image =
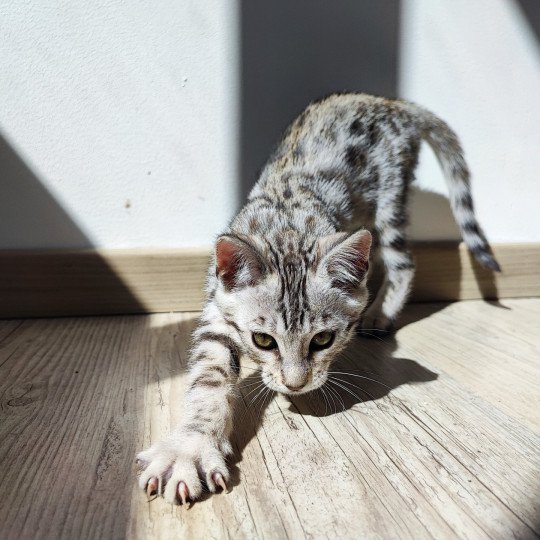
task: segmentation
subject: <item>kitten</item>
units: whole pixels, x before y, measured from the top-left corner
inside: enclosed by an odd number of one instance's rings
[[[415,267],[406,243],[407,194],[414,175],[421,140],[426,140],[437,154],[448,183],[451,206],[467,247],[481,264],[492,270],[500,271],[474,215],[468,171],[457,136],[442,120],[417,105],[360,94],[332,95],[311,105],[295,120],[263,170],[246,203],[225,233],[218,238],[208,276],[208,299],[198,328],[194,331],[184,421],[167,439],[139,454],[138,461],[143,469],[139,483],[149,494],[157,492],[170,502],[196,500],[204,490],[200,475],[211,492],[224,488],[229,477],[225,458],[231,454],[232,416],[241,356],[247,355],[259,364],[263,382],[270,388],[281,393],[297,395],[323,386],[330,364],[355,334],[356,328],[390,330],[407,299]],[[369,306],[366,284],[371,254],[380,256],[385,270],[385,281]]]

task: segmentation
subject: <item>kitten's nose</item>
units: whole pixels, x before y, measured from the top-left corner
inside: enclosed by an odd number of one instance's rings
[[[298,391],[302,389],[305,385],[307,383],[304,383],[299,386],[293,386],[286,384],[285,383],[286,388],[292,391]]]
[[[281,369],[282,383],[289,391],[299,391],[308,383],[308,371],[305,365],[298,361],[288,359],[284,359]]]

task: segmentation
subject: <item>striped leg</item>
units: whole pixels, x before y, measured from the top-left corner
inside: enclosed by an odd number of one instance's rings
[[[189,499],[194,500],[202,495],[203,487],[200,478],[202,474],[210,491],[214,492],[220,487],[225,489],[229,476],[225,459],[232,451],[229,439],[232,428],[235,383],[238,379],[240,348],[235,331],[208,305],[200,327],[195,331],[183,422],[167,439],[157,443],[136,457],[143,470],[139,479],[140,487],[146,490],[148,494],[157,493],[163,496],[168,503],[185,502]]]
[[[405,304],[409,294],[414,274],[414,266],[411,255],[407,248],[407,240],[405,234],[405,229],[407,218],[403,211],[403,206],[394,204],[393,201],[387,201],[386,206],[377,211],[375,226],[378,232],[380,240],[379,255],[384,266],[385,278],[375,298],[364,314],[360,327],[369,335],[369,331],[391,331],[395,321]],[[396,209],[400,211],[399,216],[395,215]]]

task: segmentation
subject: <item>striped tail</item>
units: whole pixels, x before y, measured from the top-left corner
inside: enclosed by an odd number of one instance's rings
[[[458,137],[447,124],[432,113],[414,104],[408,104],[408,108],[414,119],[419,125],[422,137],[427,141],[435,153],[443,170],[446,182],[448,186],[451,207],[465,243],[472,254],[481,265],[494,271],[500,272],[501,268],[493,255],[488,242],[475,216],[470,186],[470,175]]]

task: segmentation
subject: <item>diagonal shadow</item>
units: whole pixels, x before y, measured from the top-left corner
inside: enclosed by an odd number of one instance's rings
[[[0,165],[1,185],[0,208],[1,223],[0,232],[0,245],[2,250],[9,250],[11,256],[5,259],[3,274],[7,276],[7,282],[0,283],[0,300],[6,312],[9,305],[12,313],[20,317],[29,314],[47,316],[46,298],[57,292],[55,298],[62,299],[62,306],[58,305],[58,311],[63,315],[82,315],[100,314],[99,305],[110,306],[109,290],[114,292],[117,313],[142,313],[146,309],[102,257],[94,251],[88,251],[75,263],[69,255],[69,249],[87,249],[93,247],[92,242],[44,186],[37,175],[0,132]],[[51,258],[41,258],[48,269],[36,277],[35,269],[30,266],[34,261],[31,250],[37,249],[54,254]],[[86,274],[99,281],[100,289],[96,294],[95,289],[87,290],[78,277]],[[94,308],[81,312],[86,299]],[[32,291],[34,296],[19,294],[19,290]],[[74,268],[72,264],[79,264],[80,268]],[[68,255],[63,260],[62,251]]]
[[[540,3],[536,0],[515,0],[519,6],[527,21],[530,27],[534,33],[539,43],[540,43]]]
[[[0,132],[0,153],[1,181],[0,213],[2,221],[0,232],[0,244],[3,249],[33,249],[43,246],[50,248],[90,248],[92,243],[43,185],[36,175]]]

